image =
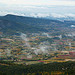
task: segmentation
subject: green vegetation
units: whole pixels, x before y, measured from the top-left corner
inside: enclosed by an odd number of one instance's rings
[[[42,64],[28,65],[16,65],[12,63],[10,65],[10,62],[6,63],[8,62],[1,62],[0,60],[0,75],[28,75],[26,74],[30,73],[30,75],[32,75],[32,73],[35,73],[35,75],[38,75],[38,73],[43,72],[41,73],[46,72],[50,73],[53,72],[61,72],[65,74],[63,75],[68,75],[66,74],[71,75],[75,75],[75,62],[70,62],[60,63],[56,63]],[[6,64],[7,65],[2,65],[2,64]]]

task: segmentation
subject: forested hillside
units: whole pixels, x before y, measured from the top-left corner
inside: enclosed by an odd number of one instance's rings
[[[7,33],[11,33],[9,34],[14,33],[18,31],[21,32],[59,32],[61,29],[61,32],[65,30],[65,31],[74,30],[70,27],[73,23],[74,26],[75,22],[67,21],[62,22],[57,20],[51,20],[38,18],[26,17],[20,16],[12,15],[8,14],[10,15],[2,16],[0,18],[0,31]]]
[[[61,63],[56,63],[42,64],[28,65],[29,66],[25,65],[17,65],[10,62],[1,62],[0,60],[0,75],[34,75],[32,74],[37,75],[43,75],[41,74],[48,75],[55,75],[55,73],[58,75],[75,75],[75,62],[71,62]]]

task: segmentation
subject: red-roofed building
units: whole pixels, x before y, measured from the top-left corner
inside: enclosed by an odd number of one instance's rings
[[[75,55],[75,52],[69,52],[70,55]]]

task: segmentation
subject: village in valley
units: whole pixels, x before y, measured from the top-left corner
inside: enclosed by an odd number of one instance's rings
[[[25,65],[36,64],[43,63],[45,64],[55,62],[60,62],[75,61],[75,32],[70,32],[58,34],[56,33],[48,33],[44,32],[36,33],[24,33],[18,32],[11,36],[9,35],[5,35],[4,33],[0,32],[0,60],[5,61],[13,61],[13,63],[18,64],[27,64]]]

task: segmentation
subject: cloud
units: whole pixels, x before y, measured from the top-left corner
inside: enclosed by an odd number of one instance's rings
[[[35,17],[46,17],[50,15],[48,14],[46,14],[42,13],[44,14],[40,13],[36,13],[38,14],[32,13],[28,16]]]
[[[19,6],[15,5],[14,6],[10,5],[7,5],[9,6],[4,6],[0,7],[0,15],[3,15],[1,16],[8,14],[13,14],[23,16],[29,16],[34,17],[32,16],[37,17],[44,17],[51,16],[56,18],[59,17],[57,18],[63,17],[61,18],[66,17],[70,17],[68,16],[72,17],[75,17],[75,13],[74,15],[75,11],[74,8],[75,10],[75,6],[49,6],[47,5],[48,6],[35,5],[37,6],[33,5],[17,5]],[[61,9],[62,9],[62,10],[61,11]]]
[[[43,17],[41,18],[45,17],[56,18],[69,18],[70,17],[75,18],[75,14],[70,13],[68,14],[69,13],[63,14],[51,13],[45,13],[47,14],[41,13],[36,13],[38,14],[32,13],[26,16],[34,17],[38,17],[40,18]]]
[[[19,12],[15,12],[5,11],[0,11],[0,16],[4,16],[8,14],[19,15],[17,16],[22,16],[35,17],[49,17],[60,18],[64,18],[71,17],[75,18],[75,14],[69,13],[64,14],[52,13],[30,13],[26,14],[22,12],[23,13]]]
[[[62,16],[62,18],[67,16],[60,14],[52,13],[51,16],[55,18],[61,18]]]
[[[75,17],[75,14],[73,14],[69,13],[71,14],[66,14],[66,16],[73,17]]]
[[[27,16],[36,17],[49,17],[60,18],[64,18],[71,17],[75,17],[75,14],[69,13],[70,14],[66,13],[68,14],[63,14],[51,13],[40,13],[34,14],[36,13],[32,13]]]
[[[22,16],[27,16],[21,13],[9,12],[10,11],[6,12],[8,11],[4,12],[6,11],[0,11],[0,16],[4,16],[8,14],[10,14]]]

